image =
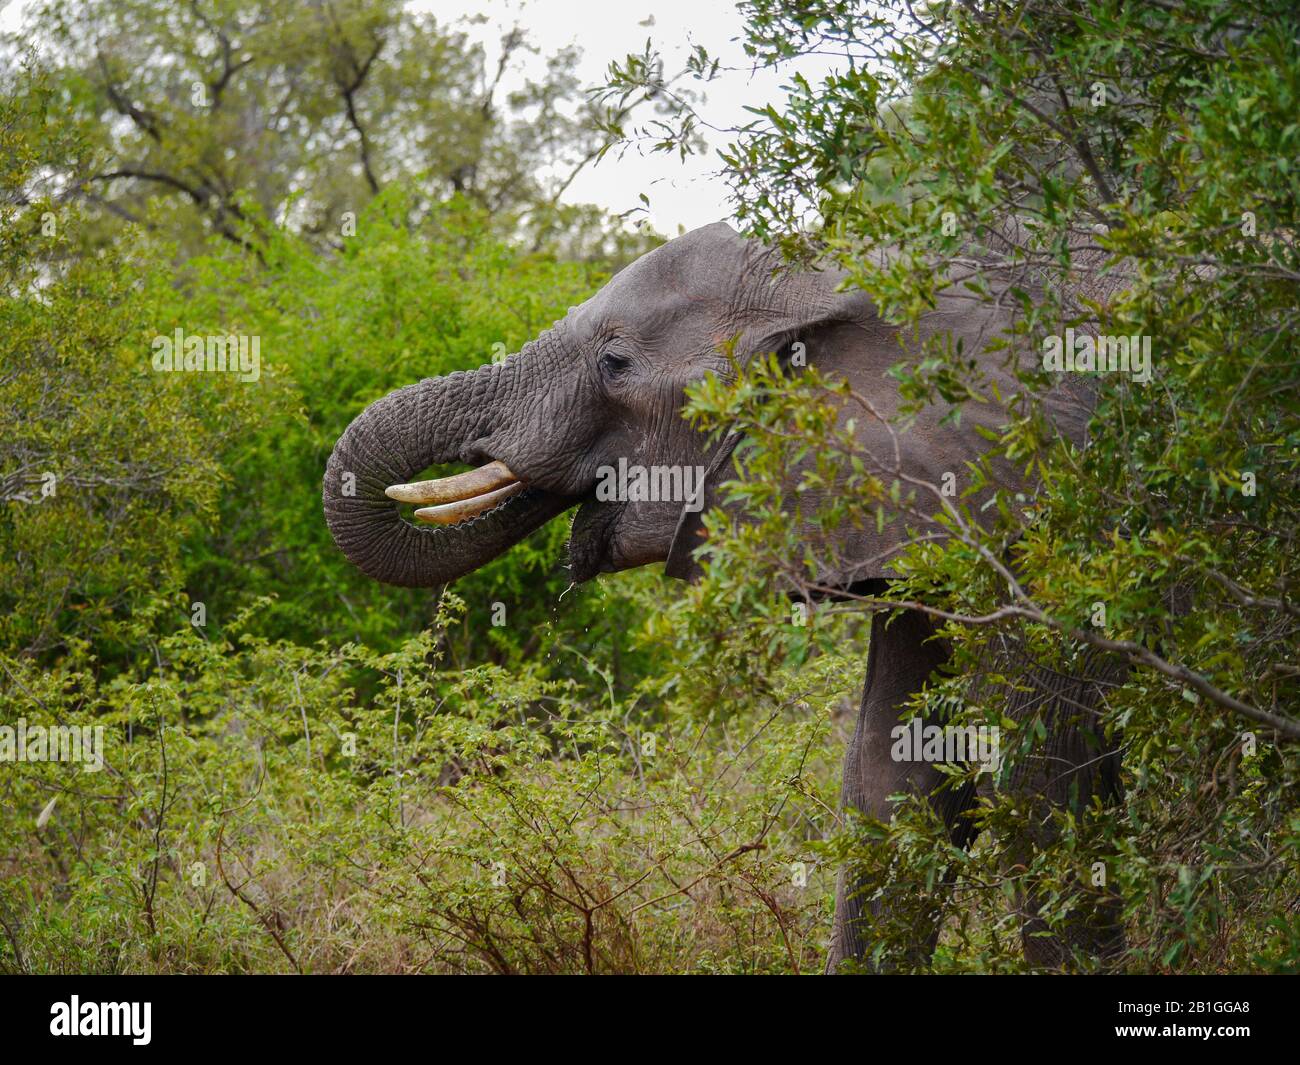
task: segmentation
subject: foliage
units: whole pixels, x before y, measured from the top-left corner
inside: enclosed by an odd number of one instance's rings
[[[770,490],[801,456],[818,456],[809,478],[837,478],[844,491],[817,519],[826,525],[902,513],[916,520],[938,514],[949,538],[914,543],[898,566],[902,579],[866,609],[911,603],[936,613],[965,670],[986,669],[993,631],[1014,631],[1040,662],[1067,671],[1100,650],[1133,667],[1105,700],[1105,730],[1124,751],[1127,798],[1114,807],[1059,813],[1055,839],[1008,875],[1008,848],[1032,816],[1013,789],[1000,788],[980,804],[981,845],[957,854],[924,802],[903,804],[889,824],[869,826],[842,843],[884,891],[903,882],[924,888],[957,874],[956,904],[935,967],[963,970],[1014,967],[1018,948],[1007,904],[1020,891],[1040,891],[1050,924],[1062,923],[1099,867],[1124,898],[1129,949],[1121,963],[1132,970],[1294,969],[1297,963],[1297,613],[1294,609],[1300,430],[1296,404],[1297,152],[1300,67],[1293,5],[1198,2],[1175,7],[1107,2],[934,5],[798,4],[762,0],[746,5],[754,59],[776,66],[818,48],[846,54],[846,67],[816,86],[795,75],[787,107],[762,110],[727,155],[739,216],[800,261],[822,255],[869,295],[905,339],[950,277],[964,275],[972,299],[994,299],[988,278],[1031,275],[1041,288],[1011,287],[1017,313],[1006,351],[1044,352],[1045,337],[1080,332],[1153,338],[1153,381],[1101,375],[1087,449],[1078,452],[1049,438],[1035,398],[1051,378],[1035,364],[1021,372],[1013,419],[991,448],[1042,481],[1033,502],[1005,493],[977,514],[970,504],[988,480],[985,466],[957,471],[963,491],[949,501],[938,488],[879,473],[848,432],[835,432],[833,400],[853,406],[858,399],[811,373],[791,382],[774,364],[756,361],[733,389],[710,383],[697,390],[694,413],[708,426],[742,425],[750,439],[732,495],[747,520],[713,518],[711,597],[727,598],[756,576],[805,595],[828,560],[799,533]],[[938,338],[894,370],[912,411],[939,400],[978,404],[993,398],[965,353]],[[997,721],[999,713],[960,674],[932,685],[923,707],[952,720]],[[909,922],[883,919],[873,932],[884,956],[904,965]],[[1042,722],[1002,721],[1031,747]],[[1101,265],[1100,282],[1077,299],[1084,267]]]
[[[337,432],[370,400],[420,377],[478,365],[522,344],[601,283],[606,268],[503,240],[489,215],[463,197],[418,212],[419,190],[394,181],[359,212],[354,231],[329,255],[288,226],[264,229],[254,252],[217,235],[197,246],[186,224],[123,228],[98,252],[94,208],[41,181],[48,159],[75,160],[92,152],[77,125],[62,122],[50,73],[34,63],[0,101],[5,146],[0,426],[0,723],[10,729],[102,729],[102,770],[73,761],[5,761],[0,776],[0,969],[25,972],[486,971],[814,971],[823,953],[832,871],[815,849],[835,821],[832,713],[855,678],[853,644],[806,675],[774,675],[758,690],[736,685],[702,715],[696,676],[665,675],[652,644],[635,643],[639,619],[656,615],[662,577],[637,572],[571,592],[559,559],[566,524],[559,521],[443,597],[379,587],[358,574],[331,545],[320,512],[320,473]],[[184,334],[257,337],[261,359],[256,381],[228,373],[157,373],[151,365],[154,340]]]
[[[20,202],[16,194],[38,157],[26,132],[43,121],[46,108],[30,111],[35,94],[6,100],[0,121],[15,139],[14,169],[5,175],[0,274],[7,297],[0,305],[0,403],[6,428],[0,439],[0,543],[0,642],[34,655],[94,636],[105,654],[120,653],[133,637],[122,630],[125,619],[180,591],[183,541],[198,534],[215,510],[225,472],[212,448],[213,440],[238,439],[258,415],[259,403],[275,403],[269,389],[257,394],[219,380],[190,393],[150,371],[148,340],[176,296],[163,263],[114,248],[93,259],[65,257],[68,233],[80,223],[80,214],[49,201]]]
[[[396,0],[336,0],[307,4],[281,0],[210,0],[181,4],[151,0],[42,0],[25,13],[25,29],[0,44],[5,53],[39,50],[62,121],[81,133],[81,153],[49,152],[39,181],[97,208],[79,237],[88,247],[109,244],[127,221],[166,233],[188,254],[200,250],[208,233],[254,249],[278,226],[300,234],[319,250],[340,248],[355,219],[380,191],[394,184],[406,186],[409,217],[418,218],[458,195],[487,213],[497,233],[593,259],[624,255],[641,245],[590,209],[559,204],[558,194],[604,145],[573,70],[580,52],[571,46],[545,58],[539,74],[506,92],[507,76],[536,50],[518,25],[507,31],[492,62],[463,26],[451,27]]]
[[[6,876],[0,891],[0,921],[8,935],[0,963],[15,971],[322,972],[772,972],[818,968],[823,946],[830,867],[818,862],[807,838],[835,818],[825,716],[806,713],[807,701],[833,701],[850,672],[839,657],[752,700],[741,723],[707,737],[688,694],[644,710],[642,692],[616,693],[607,672],[594,671],[588,684],[548,679],[544,667],[444,669],[438,638],[464,606],[448,595],[429,629],[385,655],[356,644],[318,650],[250,635],[257,605],[215,641],[184,630],[159,642],[157,664],[99,683],[90,660],[78,654],[48,672],[6,655],[0,693],[5,721],[24,715],[29,728],[64,723],[104,727],[104,767],[97,772],[48,761],[10,766],[3,778],[5,859],[24,874]]]

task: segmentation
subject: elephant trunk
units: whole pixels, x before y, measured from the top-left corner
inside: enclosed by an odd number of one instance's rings
[[[475,570],[566,509],[572,500],[526,486],[499,506],[470,520],[448,525],[416,526],[405,520],[386,488],[406,482],[429,465],[459,459],[462,448],[480,436],[492,420],[501,367],[492,366],[425,380],[396,391],[368,406],[349,426],[337,442],[324,472],[323,501],[326,519],[336,544],[353,563],[373,579],[398,586],[429,587],[445,584]]]

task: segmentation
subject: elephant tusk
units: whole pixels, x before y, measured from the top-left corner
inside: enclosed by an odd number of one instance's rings
[[[495,461],[474,470],[444,478],[390,486],[384,491],[387,496],[400,502],[415,504],[446,504],[469,500],[519,483],[518,479],[503,462]]]
[[[467,499],[463,499],[442,505],[419,509],[414,512],[414,517],[419,521],[441,525],[451,525],[470,519],[493,509],[524,488],[523,482],[515,481],[499,489]]]

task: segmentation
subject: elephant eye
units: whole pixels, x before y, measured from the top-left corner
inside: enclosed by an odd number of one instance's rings
[[[625,356],[608,349],[600,354],[598,361],[602,373],[608,377],[617,377],[631,368],[631,360]]]

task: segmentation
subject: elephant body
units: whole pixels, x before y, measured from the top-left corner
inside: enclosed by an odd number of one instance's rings
[[[798,342],[808,364],[829,378],[846,380],[858,399],[840,408],[841,425],[853,417],[855,439],[884,483],[899,478],[924,490],[963,473],[989,449],[987,434],[1004,424],[1009,398],[1022,391],[1014,370],[1033,355],[990,347],[1010,326],[1013,300],[974,300],[958,283],[949,284],[922,323],[922,336],[902,336],[860,291],[843,289],[843,275],[831,270],[785,270],[774,254],[719,223],[672,240],[626,267],[595,295],[503,362],[410,385],[370,405],[341,435],[326,468],[323,491],[325,515],[338,546],[369,576],[400,586],[440,586],[478,568],[548,521],[575,506],[569,561],[575,582],[629,567],[665,562],[670,575],[691,579],[700,573],[696,554],[701,510],[720,503],[716,495],[733,439],[714,444],[680,417],[686,386],[706,375],[733,373],[728,348],[743,362],[760,352],[782,352]],[[867,681],[857,728],[846,758],[845,806],[888,820],[890,795],[908,789],[931,795],[959,842],[968,842],[970,797],[938,791],[934,766],[893,762],[883,744],[905,698],[921,687],[946,657],[924,617],[906,614],[887,626],[879,614],[873,621]],[[904,432],[893,423],[901,401],[889,370],[928,336],[948,336],[975,359],[989,386],[982,402],[966,401],[957,420],[943,402],[925,407]],[[929,513],[899,515],[885,522],[848,523],[827,542],[809,522],[804,531],[832,564],[818,582],[841,589],[889,579],[893,557],[916,536],[942,536],[943,528],[931,520]],[[603,471],[618,466],[704,469],[703,497],[604,500],[595,491]],[[1038,399],[1051,427],[1081,444],[1094,399],[1088,379],[1067,375]],[[831,967],[864,956],[864,919],[882,900],[867,902],[846,873],[838,897]],[[452,479],[407,483],[428,466],[457,461],[480,468]],[[1019,469],[994,461],[993,484],[1033,492]],[[415,513],[427,526],[406,521],[393,499],[434,505]],[[811,516],[821,499],[803,490],[799,512]],[[1004,274],[1003,290],[1033,281]],[[918,950],[932,941],[933,930],[919,929]],[[1042,782],[1043,796],[1055,795],[1055,782]],[[1096,950],[1110,949],[1103,931]]]

